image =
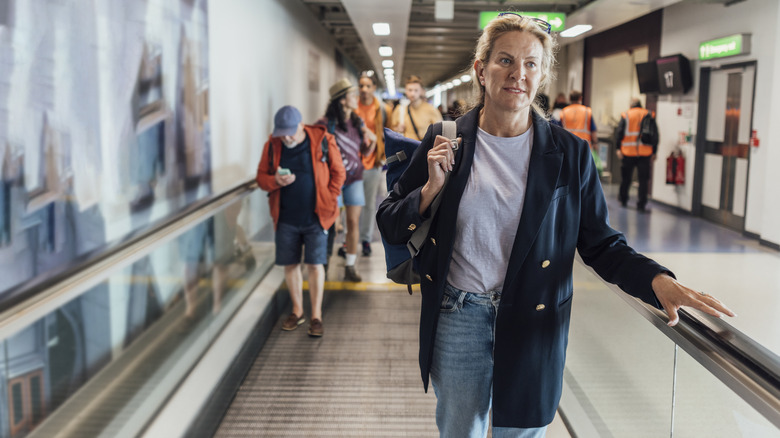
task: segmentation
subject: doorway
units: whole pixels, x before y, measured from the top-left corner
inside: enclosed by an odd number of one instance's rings
[[[698,206],[698,214],[706,219],[739,231],[743,231],[747,197],[747,185],[749,170],[749,143],[751,134],[756,62],[752,62],[715,68],[701,68],[702,92],[700,108],[706,109],[699,119],[698,131],[701,137],[697,140],[696,168],[701,171],[695,172],[694,207]]]

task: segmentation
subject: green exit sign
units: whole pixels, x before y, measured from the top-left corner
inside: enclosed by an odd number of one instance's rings
[[[565,21],[566,13],[549,12],[519,12],[509,11],[519,15],[541,19],[551,24],[551,32],[559,32],[565,29]],[[484,29],[487,24],[501,13],[501,11],[494,12],[480,12],[479,19],[479,28]]]
[[[703,42],[699,45],[699,60],[707,60],[745,54],[750,54],[750,34],[739,34]]]

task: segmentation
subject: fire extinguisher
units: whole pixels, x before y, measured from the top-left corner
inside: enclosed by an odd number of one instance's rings
[[[676,164],[676,168],[674,173],[675,175],[675,185],[685,185],[685,159],[684,155],[680,152],[675,159]]]
[[[666,184],[673,185],[685,185],[685,156],[679,151],[674,151],[667,157],[666,170]]]

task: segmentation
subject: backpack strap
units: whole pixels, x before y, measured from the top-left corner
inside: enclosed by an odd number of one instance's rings
[[[328,136],[323,135],[323,138],[321,143],[322,157],[321,162],[325,163],[329,165],[329,143],[327,137]]]
[[[408,105],[406,106],[407,110],[407,113],[408,115],[416,136],[418,140],[421,140],[420,136],[419,138],[419,133],[415,123],[412,117],[412,115],[410,109],[410,105]]]
[[[407,159],[407,157],[406,153],[402,150],[397,153],[386,158],[386,164],[390,164],[397,161],[403,161]]]
[[[418,254],[426,240],[432,221],[441,202],[442,194],[446,189],[451,173],[447,172],[445,176],[445,181],[441,190],[434,199],[430,207],[430,215],[421,225],[417,227],[407,244],[407,250],[408,248],[413,259]],[[456,123],[453,121],[442,121],[442,136],[446,137],[457,142],[456,131]],[[456,152],[459,148],[453,147]]]
[[[324,134],[321,143],[322,157],[321,162],[325,163],[329,165],[330,164],[329,159],[329,143],[326,136]],[[276,170],[273,167],[273,146],[269,141],[269,148],[270,146],[269,155],[270,165],[269,170],[269,174],[275,174]],[[330,127],[330,121],[329,123],[329,129]]]
[[[274,160],[273,145],[270,139],[270,135],[269,138],[269,143],[268,141],[269,151],[268,153],[269,157],[269,164],[268,175],[272,175],[276,173],[276,168],[275,170],[273,164]]]

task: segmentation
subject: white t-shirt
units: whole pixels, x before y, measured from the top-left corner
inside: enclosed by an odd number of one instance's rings
[[[533,140],[533,126],[517,137],[496,137],[478,128],[474,159],[468,181],[459,206],[453,253],[447,281],[456,288],[469,292],[486,293],[502,289],[513,245],[524,203],[529,165]]]

